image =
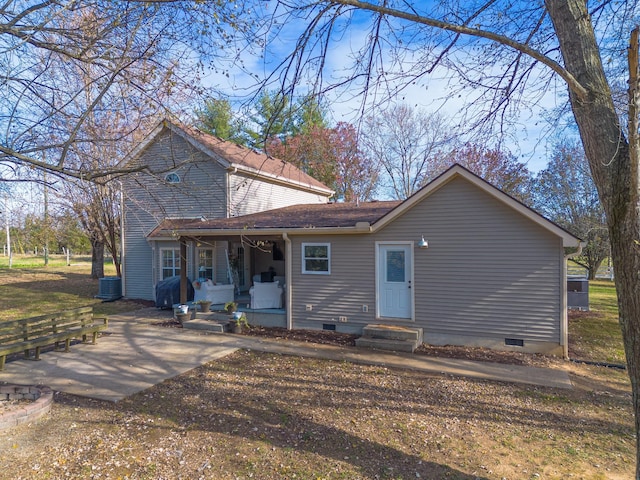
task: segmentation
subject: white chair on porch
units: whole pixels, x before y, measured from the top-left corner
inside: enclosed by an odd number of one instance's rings
[[[263,283],[259,282],[254,282],[254,285],[251,287],[249,292],[251,297],[251,309],[259,309],[282,308],[282,299],[283,289],[278,282],[267,282]]]

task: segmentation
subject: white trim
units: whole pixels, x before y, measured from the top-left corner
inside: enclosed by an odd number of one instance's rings
[[[215,275],[216,271],[216,247],[214,242],[214,246],[195,246],[194,257],[194,276],[193,274],[194,281],[200,278],[200,274],[199,270],[200,266],[200,252],[209,251],[211,252],[211,277],[204,277],[214,282],[216,281]]]
[[[394,320],[394,317],[382,317],[380,314],[380,256],[380,251],[382,246],[394,245],[400,245],[409,247],[410,257],[410,306],[411,310],[409,318],[397,318],[398,321],[410,321],[415,322],[415,268],[414,241],[375,241],[375,263],[374,267],[375,287],[375,315],[376,319],[384,319],[385,321]]]
[[[167,173],[164,178],[164,181],[169,184],[177,184],[182,183],[182,178],[177,172],[174,171]],[[170,180],[169,177],[173,177],[177,180]]]
[[[563,355],[565,359],[569,359],[568,348],[568,309],[567,276],[567,256],[560,253],[561,268],[560,275],[560,337],[559,341],[563,349]]]
[[[158,277],[157,281],[161,281],[165,278],[164,275],[164,271],[165,269],[163,261],[163,251],[170,251],[174,252],[173,264],[174,276],[180,275],[180,268],[179,264],[176,268],[176,257],[179,261],[180,257],[180,247],[163,246],[158,248]],[[177,251],[177,257],[175,256]],[[175,271],[177,267],[177,272]]]
[[[331,243],[323,242],[303,242],[301,245],[301,274],[306,275],[331,275]],[[327,271],[306,271],[306,260],[316,258],[314,257],[306,257],[305,252],[305,246],[322,247],[327,247]],[[323,260],[322,258],[318,258],[318,260]]]

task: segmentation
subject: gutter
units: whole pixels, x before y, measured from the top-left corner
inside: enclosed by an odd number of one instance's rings
[[[255,229],[247,228],[223,229],[209,229],[205,228],[199,229],[179,229],[179,236],[189,236],[193,237],[204,236],[235,236],[268,235],[283,236],[308,235],[312,234],[317,235],[330,235],[371,233],[372,228],[368,222],[358,222],[355,226],[345,227],[329,227],[289,229],[285,231],[283,228],[259,228]],[[159,236],[152,239],[163,238]]]
[[[286,324],[288,330],[293,330],[292,300],[292,244],[287,232],[283,232],[282,237],[285,242],[285,263],[286,267],[285,278],[285,298]]]

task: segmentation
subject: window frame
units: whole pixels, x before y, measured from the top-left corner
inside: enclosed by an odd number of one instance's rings
[[[302,274],[319,275],[331,275],[331,244],[327,242],[305,242],[301,244],[301,249],[302,265],[301,272]],[[327,251],[327,255],[326,258],[322,257],[306,257],[306,247],[326,247]],[[327,264],[327,270],[307,270],[307,261],[314,260],[318,261],[322,260],[326,260]]]
[[[163,247],[159,249],[160,257],[160,280],[164,280],[171,277],[180,275],[180,249],[173,247]],[[170,267],[166,267],[164,263],[164,252],[168,252],[166,251],[173,253],[172,263],[174,264]],[[173,275],[165,276],[165,270],[169,270],[170,268],[174,273]]]
[[[215,248],[198,248],[196,253],[196,257],[198,266],[197,274],[199,279],[201,278],[210,279],[211,281],[215,281],[216,263],[216,252]],[[210,270],[211,276],[205,275],[203,278],[200,274],[200,268],[204,266],[205,270],[208,273]],[[206,256],[206,252],[211,252],[211,264],[210,266],[202,264],[210,260]]]
[[[180,176],[177,172],[170,172],[165,175],[164,179],[166,183],[171,184],[177,184],[181,183],[182,180]]]

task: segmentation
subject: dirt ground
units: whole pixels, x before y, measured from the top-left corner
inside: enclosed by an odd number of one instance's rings
[[[182,479],[441,479],[533,479],[540,478],[621,479],[633,476],[634,445],[630,390],[624,373],[537,356],[448,347],[424,347],[418,353],[570,369],[575,388],[565,391],[474,380],[352,364],[242,351],[188,372],[115,404],[57,393],[52,412],[41,420],[5,431],[0,439],[0,478],[25,479],[37,478]],[[355,336],[319,331],[290,331],[254,327],[244,333],[351,346]],[[172,323],[157,328],[179,327]]]

